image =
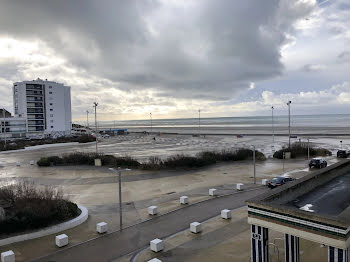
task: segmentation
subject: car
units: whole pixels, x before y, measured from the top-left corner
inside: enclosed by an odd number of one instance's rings
[[[107,134],[103,134],[102,137],[103,138],[109,138],[111,136]]]
[[[349,151],[345,150],[338,150],[337,153],[337,157],[340,158],[345,158],[349,157],[350,153]]]
[[[327,167],[327,161],[321,158],[313,158],[309,163],[309,168],[315,167],[318,168],[322,168]]]
[[[268,187],[268,188],[272,189],[276,187],[280,186],[286,183],[294,180],[293,178],[285,176],[284,177],[280,176],[276,177],[273,178],[273,179],[269,181],[267,185]]]

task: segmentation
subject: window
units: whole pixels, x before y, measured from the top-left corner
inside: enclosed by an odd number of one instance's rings
[[[54,128],[54,126],[51,126],[51,128]]]
[[[55,121],[51,120],[49,121],[52,123]]]
[[[50,114],[50,117],[53,117],[53,114]]]
[[[53,100],[53,98],[51,97],[49,97],[49,100]]]
[[[49,88],[52,88],[52,86],[49,86]]]
[[[50,94],[52,94],[51,90],[49,93]]]
[[[50,103],[50,106],[54,105],[52,104],[54,103]]]
[[[50,110],[51,111],[53,111],[52,107]]]

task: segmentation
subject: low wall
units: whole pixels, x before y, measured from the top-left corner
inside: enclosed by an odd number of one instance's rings
[[[33,239],[57,233],[77,226],[81,224],[87,220],[88,216],[88,211],[85,207],[78,205],[78,207],[81,211],[81,214],[77,217],[71,220],[67,221],[63,223],[48,227],[45,228],[35,232],[15,236],[3,239],[0,239],[0,246],[2,246],[14,243]]]

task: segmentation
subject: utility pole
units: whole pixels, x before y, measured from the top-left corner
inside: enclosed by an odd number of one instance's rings
[[[290,101],[289,100],[287,104],[288,108],[289,123],[289,151],[291,148],[291,128],[290,113],[290,106],[292,102]]]
[[[198,134],[200,138],[200,114],[201,110],[200,109],[198,110],[199,116],[199,121]]]
[[[89,112],[90,111],[86,110],[87,116],[87,127],[89,130]]]
[[[95,112],[95,130],[96,146],[96,156],[98,153],[98,139],[97,134],[98,136],[97,120],[97,108],[98,104],[99,103],[95,102],[93,104]]]
[[[151,134],[153,129],[152,120],[152,113],[150,113],[150,117],[151,127]]]
[[[274,132],[274,106],[271,107],[272,113],[272,144],[273,142],[272,146],[274,152],[275,135]]]

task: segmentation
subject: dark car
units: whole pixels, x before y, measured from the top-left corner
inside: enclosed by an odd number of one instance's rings
[[[338,158],[345,158],[349,157],[350,153],[349,151],[345,150],[338,150],[337,155]]]
[[[311,160],[309,164],[309,168],[315,167],[318,168],[322,168],[327,167],[327,161],[321,158],[315,158]]]
[[[293,178],[289,177],[276,177],[274,178],[268,182],[268,188],[274,189],[272,188],[274,188],[282,185],[286,183],[294,180]]]

